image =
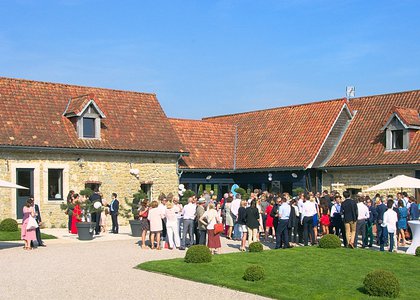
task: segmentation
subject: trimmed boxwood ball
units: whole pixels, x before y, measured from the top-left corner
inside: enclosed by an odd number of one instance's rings
[[[396,298],[399,294],[400,290],[400,285],[398,280],[396,276],[392,272],[384,270],[378,269],[380,270],[375,270],[367,274],[363,282],[364,288],[367,294],[371,296],[388,297],[392,298]]]
[[[327,234],[322,237],[319,242],[319,247],[322,248],[337,248],[341,247],[341,242],[338,236],[337,236],[333,234]]]
[[[18,224],[16,220],[9,218],[5,219],[0,223],[0,231],[2,231],[13,232],[18,231]]]
[[[249,281],[257,281],[262,280],[265,276],[265,270],[262,266],[258,265],[250,265],[245,271],[243,277],[244,280]]]
[[[207,246],[203,245],[195,245],[190,247],[187,251],[185,256],[184,261],[188,263],[202,263],[211,262],[212,258],[212,256],[210,250]]]
[[[249,252],[261,252],[263,251],[263,247],[262,243],[258,242],[252,242],[249,246]]]
[[[419,245],[416,249],[415,254],[416,256],[420,257],[420,247]]]

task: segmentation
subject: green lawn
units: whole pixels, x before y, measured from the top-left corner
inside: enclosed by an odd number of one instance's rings
[[[379,268],[392,271],[399,278],[401,289],[399,299],[420,299],[420,258],[415,256],[393,253],[372,251],[361,249],[324,249],[313,247],[301,247],[283,250],[270,250],[259,253],[235,253],[213,256],[212,263],[196,264],[187,264],[181,259],[176,259],[146,262],[141,264],[136,268],[148,271],[162,273],[181,278],[226,287],[233,289],[279,299],[373,299],[363,293],[363,279],[368,272]],[[258,282],[248,282],[242,279],[244,271],[250,264],[260,264],[266,269],[266,278]]]
[[[12,232],[0,231],[0,241],[20,241],[21,239],[21,233],[20,229],[17,231]],[[56,239],[56,237],[55,236],[42,233],[41,234],[41,238],[44,239]]]

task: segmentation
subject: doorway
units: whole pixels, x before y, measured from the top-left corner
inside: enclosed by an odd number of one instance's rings
[[[29,189],[17,189],[16,196],[16,213],[17,219],[23,219],[23,207],[30,196],[34,194],[34,169],[24,168],[16,169],[16,183],[23,186]]]

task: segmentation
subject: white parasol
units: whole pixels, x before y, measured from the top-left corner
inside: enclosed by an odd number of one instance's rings
[[[28,188],[18,185],[14,183],[2,180],[0,180],[0,187],[7,188],[24,189],[28,189]]]
[[[367,191],[381,190],[395,188],[419,188],[420,190],[420,179],[415,178],[404,175],[398,175],[377,185],[371,187],[366,190]]]

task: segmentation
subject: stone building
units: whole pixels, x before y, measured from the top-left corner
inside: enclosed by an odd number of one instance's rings
[[[336,190],[340,192],[348,190],[355,194],[398,174],[403,174],[420,178],[420,90],[356,98],[331,100],[229,115],[204,118],[199,121],[174,119],[170,120],[185,148],[191,154],[181,159],[180,166],[182,171],[181,182],[196,191],[205,188],[217,189],[219,196],[231,188],[234,183],[250,190],[258,188],[275,192],[291,192],[296,188],[300,187],[307,191]],[[378,191],[378,192],[395,194],[398,190]]]
[[[60,208],[70,189],[78,192],[86,187],[98,187],[103,194],[105,200],[110,200],[112,192],[116,192],[123,204],[125,198],[131,199],[133,194],[141,188],[154,200],[161,193],[176,193],[179,180],[177,170],[179,157],[183,154],[181,144],[154,94],[132,92],[7,78],[0,78],[1,135],[0,140],[0,178],[26,186],[30,190],[0,189],[0,219],[10,217],[20,219],[22,215],[22,207],[29,195],[34,195],[35,201],[39,203],[46,226],[65,226],[66,217]]]

